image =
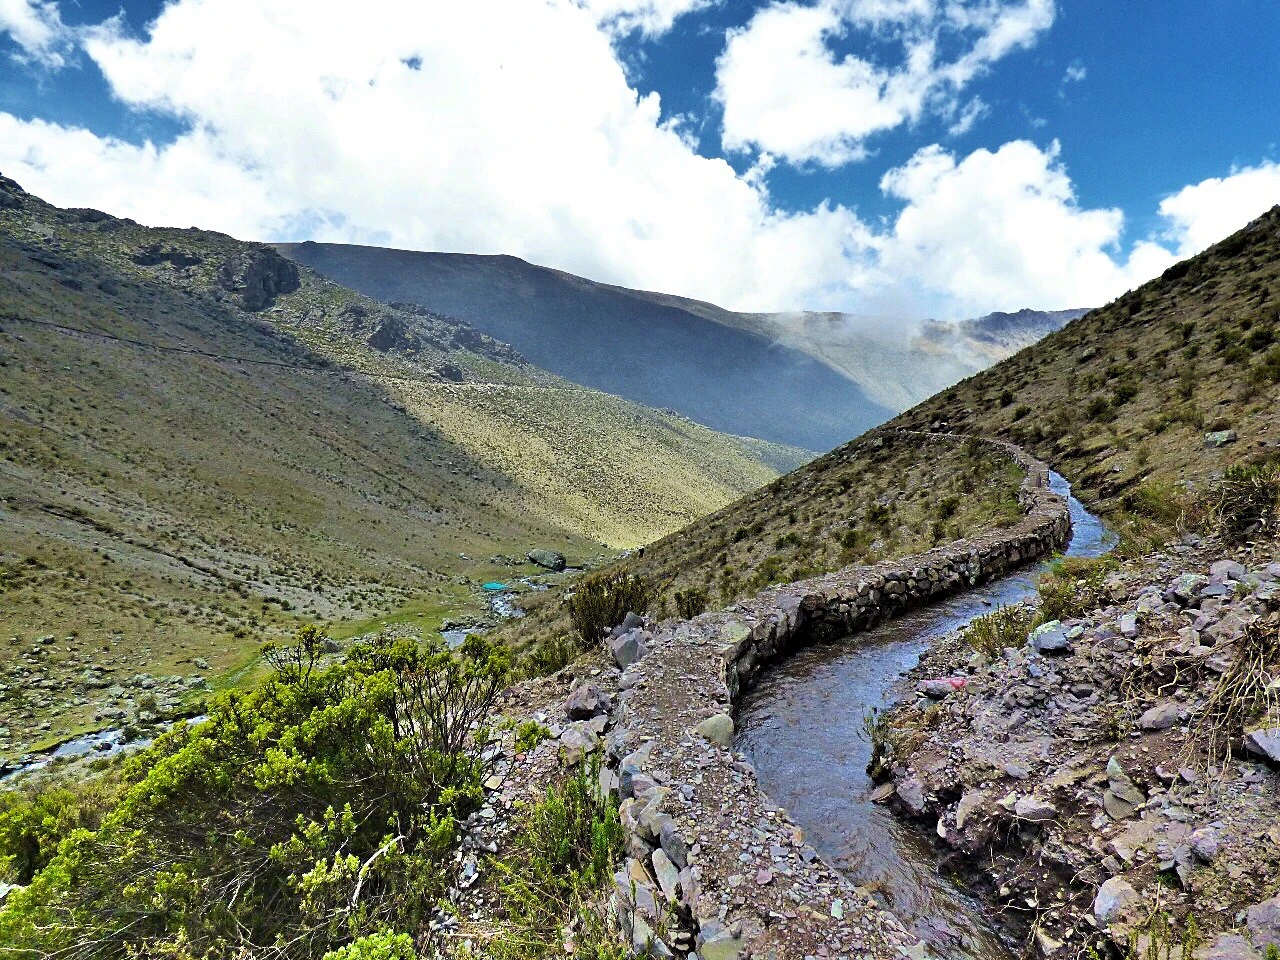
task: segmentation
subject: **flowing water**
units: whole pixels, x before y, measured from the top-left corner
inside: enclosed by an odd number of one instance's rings
[[[1003,940],[985,907],[939,872],[937,851],[930,838],[868,799],[873,786],[866,772],[872,748],[862,723],[867,710],[893,706],[897,683],[937,638],[1002,605],[1016,603],[1034,594],[1034,571],[1008,577],[907,614],[843,642],[812,647],[765,674],[741,706],[739,746],[755,766],[761,787],[806,830],[810,844],[847,877],[873,891],[925,944],[930,954],[943,960],[1012,960],[1015,953]],[[1051,473],[1051,489],[1069,498],[1073,532],[1067,556],[1098,557],[1113,547],[1113,539],[1099,520],[1070,495],[1069,483]]]

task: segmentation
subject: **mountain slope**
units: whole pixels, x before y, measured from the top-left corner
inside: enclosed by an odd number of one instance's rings
[[[1074,482],[1080,493],[1136,535],[1148,526],[1169,527],[1183,511],[1194,510],[1195,495],[1229,464],[1277,455],[1280,436],[1280,206],[1196,257],[1172,266],[1164,275],[1071,323],[1009,359],[961,383],[898,418],[897,425],[917,426],[945,422],[952,429],[1007,437],[1035,452]],[[1213,431],[1232,431],[1220,437],[1206,438]]]
[[[240,665],[261,640],[309,619],[366,618],[407,606],[433,616],[468,597],[461,584],[509,571],[478,559],[550,545],[578,559],[655,538],[777,477],[776,465],[800,463],[805,453],[725,436],[687,420],[565,382],[461,322],[420,310],[388,307],[314,276],[268,248],[197,230],[153,230],[91,210],[58,210],[0,177],[0,638],[0,681],[13,691],[0,698],[0,728],[42,736],[34,719],[57,713],[49,736],[117,710],[107,692],[134,674],[186,674],[197,657],[217,676]]]
[[[757,332],[722,323],[685,308],[682,301],[599,284],[512,258],[428,253],[328,244],[306,243],[279,247],[291,257],[330,278],[381,299],[413,302],[463,319],[483,331],[512,344],[540,366],[581,383],[649,405],[670,408],[718,430],[819,451],[828,450],[887,418],[892,411],[869,398],[864,390],[824,362]]]
[[[963,438],[904,438],[887,429],[876,429],[620,561],[614,568],[642,577],[654,596],[649,612],[661,617],[676,615],[682,591],[699,591],[709,609],[722,607],[774,584],[805,578],[857,563],[868,564],[925,551],[944,542],[1017,522],[1023,516],[1017,494],[1024,475],[1012,460],[989,444],[971,443]],[[553,668],[574,649],[563,638],[575,643],[566,600],[575,583],[562,588],[520,597],[529,615],[503,625],[499,635],[543,669]]]
[[[1227,465],[1265,458],[1280,459],[1280,217],[1279,206],[1244,230],[1103,308],[1089,312],[1038,342],[764,488],[670,535],[620,566],[651,581],[662,613],[671,614],[676,589],[705,588],[711,606],[721,606],[774,582],[796,579],[849,563],[869,562],[926,549],[935,542],[1008,521],[1015,478],[999,463],[974,454],[962,434],[1004,437],[1035,453],[1072,481],[1075,493],[1095,505],[1126,538],[1120,551],[1143,551],[1180,521],[1196,521],[1200,495]],[[532,615],[503,629],[514,644],[541,650],[569,631],[563,596],[553,593],[534,597]],[[920,447],[886,443],[894,429],[954,432],[954,443]],[[1008,325],[1007,314],[975,321],[975,336],[1000,337]],[[1207,438],[1206,430],[1232,432]]]
[[[878,422],[1010,354],[1085,311],[1003,313],[959,324],[894,325],[840,313],[739,313],[687,298],[602,284],[509,257],[430,253],[310,242],[278,246],[292,258],[337,281],[382,299],[411,301],[459,317],[521,350],[538,364],[577,381],[650,404],[672,407],[696,420],[730,432],[779,440],[817,450],[831,449]]]
[[[879,402],[896,411],[907,409],[961,380],[1014,353],[1083,314],[1086,310],[1042,311],[1024,309],[1014,313],[996,313],[957,323],[926,321],[916,328],[839,313],[808,312],[736,315],[778,341],[808,353],[850,377]]]

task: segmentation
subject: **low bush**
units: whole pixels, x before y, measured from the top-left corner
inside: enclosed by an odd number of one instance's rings
[[[266,651],[273,673],[251,692],[227,691],[214,700],[207,722],[173,730],[125,765],[122,797],[98,824],[71,830],[25,888],[9,893],[0,912],[0,942],[35,956],[73,956],[87,960],[134,957],[199,957],[312,958],[387,930],[425,930],[431,906],[448,891],[459,821],[479,807],[490,765],[483,752],[488,737],[482,725],[507,677],[507,659],[475,636],[467,639],[458,654],[405,639],[379,639],[353,647],[341,664],[321,668],[322,635],[306,627],[295,643]]]
[[[568,602],[572,624],[585,644],[592,645],[600,642],[607,631],[621,622],[629,611],[640,614],[647,611],[651,598],[651,591],[645,580],[638,576],[620,571],[605,571],[586,578],[579,584]]]
[[[379,932],[362,937],[343,947],[326,953],[321,960],[417,960],[418,956],[412,938],[403,933]]]
[[[540,638],[532,644],[521,654],[518,664],[519,676],[528,677],[544,676],[556,672],[574,660],[581,653],[580,645],[571,638],[560,634],[551,634]]]
[[[58,784],[40,789],[13,789],[0,792],[0,877],[7,882],[28,885],[53,857],[61,840],[79,830],[96,830],[101,824],[102,818],[119,797],[124,787],[117,778],[105,774],[88,781],[67,785]]]
[[[1174,486],[1168,482],[1149,480],[1130,493],[1125,500],[1125,506],[1131,513],[1168,525],[1177,525],[1182,521],[1186,513],[1187,506]]]
[[[1018,648],[1025,644],[1028,634],[1035,622],[1035,613],[1022,605],[1012,605],[999,608],[989,614],[975,618],[964,632],[965,641],[976,650],[991,659],[999,657],[1004,649],[1009,647]]]
[[[1040,618],[1042,622],[1077,618],[1109,602],[1103,583],[1107,575],[1117,568],[1115,557],[1105,556],[1098,558],[1059,558],[1039,579],[1037,590],[1040,600]]]
[[[707,609],[709,602],[707,590],[697,587],[691,587],[684,590],[677,591],[674,596],[677,614],[682,619],[687,620],[698,616]]]
[[[486,945],[486,954],[498,960],[538,960],[570,954],[578,960],[621,960],[626,955],[618,936],[611,931],[597,903],[601,891],[612,881],[612,871],[623,850],[623,837],[616,800],[600,795],[598,759],[576,771],[521,813],[510,856],[490,861],[505,922]]]
[[[1272,463],[1229,466],[1210,492],[1209,516],[1212,526],[1229,540],[1239,541],[1251,536],[1269,533],[1275,529],[1280,502],[1280,464]]]

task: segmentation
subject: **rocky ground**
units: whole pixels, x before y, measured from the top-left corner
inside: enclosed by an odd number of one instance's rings
[[[921,693],[894,712],[884,794],[899,811],[928,825],[939,838],[942,861],[984,891],[1041,956],[1078,956],[1090,947],[1130,954],[1191,948],[1186,956],[1258,958],[1280,938],[1280,679],[1280,551],[1274,543],[1230,550],[1215,542],[1189,538],[1166,552],[1108,575],[1101,583],[1101,606],[1076,619],[1049,622],[1033,630],[1025,643],[988,660],[957,633],[935,648],[910,679]]]
[[[508,692],[501,708],[512,721],[535,720],[545,728],[546,738],[522,752],[509,728],[495,748],[502,752],[486,807],[475,816],[458,855],[460,917],[437,920],[443,943],[468,950],[501,929],[501,897],[485,871],[485,857],[505,850],[522,804],[537,798],[556,778],[599,756],[601,789],[619,794],[627,847],[612,890],[604,891],[597,909],[619,927],[633,954],[660,957],[695,955],[707,960],[731,960],[744,956],[898,957],[912,954],[915,940],[863,890],[855,887],[820,860],[800,829],[757,788],[753,768],[731,748],[733,725],[726,714],[696,708],[692,688],[677,725],[684,733],[669,743],[663,730],[653,737],[639,733],[633,719],[654,696],[665,703],[693,684],[707,659],[705,650],[674,645],[640,669],[631,659],[640,643],[660,644],[652,623],[632,616],[612,644],[618,653],[593,652],[554,675],[521,684]]]

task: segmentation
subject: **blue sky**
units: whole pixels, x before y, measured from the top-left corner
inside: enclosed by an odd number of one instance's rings
[[[1270,0],[1128,3],[1093,0],[723,0],[480,0],[462,3],[374,0],[356,9],[335,0],[186,0],[135,2],[0,0],[0,170],[57,204],[95,206],[153,224],[198,225],[260,239],[317,239],[517,255],[603,280],[696,296],[743,309],[825,308],[880,318],[957,317],[992,309],[1089,305],[1112,297],[1231,231],[1280,199],[1280,85],[1273,79],[1280,42],[1280,5]]]

